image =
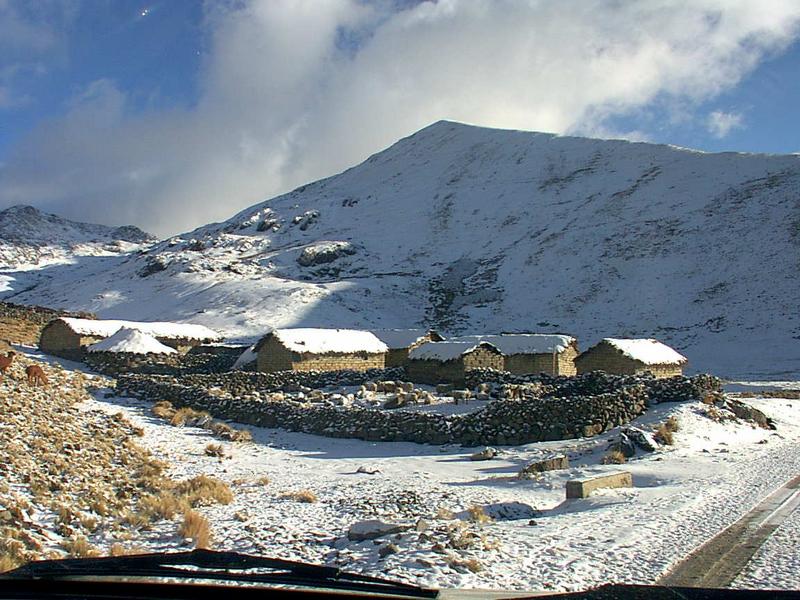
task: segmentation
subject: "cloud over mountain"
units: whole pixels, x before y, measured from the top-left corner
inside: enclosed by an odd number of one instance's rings
[[[445,118],[491,126],[570,133],[608,133],[607,120],[669,97],[691,106],[732,87],[766,56],[787,46],[797,35],[800,7],[792,1],[671,0],[643,3],[608,3],[600,0],[571,3],[512,0],[445,0],[419,3],[295,0],[252,1],[209,8],[206,20],[209,46],[200,77],[200,96],[192,107],[155,110],[134,108],[129,95],[111,78],[94,81],[76,94],[63,116],[43,123],[13,148],[0,167],[0,208],[19,203],[34,204],[75,218],[134,223],[163,235],[223,217],[258,200],[344,168],[435,120]]]

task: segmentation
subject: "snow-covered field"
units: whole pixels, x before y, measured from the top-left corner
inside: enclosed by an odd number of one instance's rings
[[[336,439],[252,427],[253,443],[225,443],[226,459],[208,457],[203,450],[213,439],[205,430],[173,427],[151,415],[149,402],[98,395],[86,407],[124,413],[146,432],[140,442],[171,464],[170,476],[180,478],[206,473],[228,481],[235,495],[233,504],[203,509],[212,523],[216,548],[338,565],[350,570],[392,577],[428,586],[521,589],[577,589],[605,582],[651,582],[700,544],[737,519],[770,492],[800,471],[800,400],[747,399],[776,420],[777,432],[756,429],[747,424],[718,423],[706,417],[700,404],[663,404],[637,421],[648,427],[674,414],[681,423],[674,447],[630,460],[624,467],[633,473],[635,488],[599,491],[586,500],[565,500],[565,480],[621,467],[599,465],[613,431],[596,438],[501,448],[498,458],[480,463],[468,460],[474,449]],[[736,585],[800,588],[800,557],[796,551],[798,515],[794,515],[761,550]],[[397,551],[383,558],[378,553],[388,540],[351,542],[345,534],[352,523],[369,518],[416,526],[391,538]],[[566,471],[547,473],[537,479],[517,479],[519,469],[534,459],[565,452],[574,466]],[[471,549],[438,552],[433,548],[449,528],[484,538]],[[175,547],[173,528],[168,523],[149,532],[152,549]],[[469,523],[467,509],[478,504],[497,519],[485,524]],[[309,489],[319,501],[301,504],[281,495]],[[482,569],[477,572],[447,563],[454,557],[476,559]],[[436,518],[441,508],[454,512],[455,520]],[[375,474],[358,473],[359,466]]]

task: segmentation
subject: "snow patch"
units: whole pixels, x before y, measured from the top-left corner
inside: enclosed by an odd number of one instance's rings
[[[88,352],[106,352],[121,353],[144,354],[176,354],[176,350],[163,344],[153,337],[136,329],[122,327],[116,333],[109,337],[88,347]]]
[[[628,339],[606,338],[603,340],[622,352],[625,356],[641,362],[647,365],[666,364],[684,364],[688,359],[668,346],[654,339]]]
[[[134,329],[155,337],[172,338],[181,338],[193,340],[218,341],[223,338],[220,334],[202,325],[164,322],[139,322],[119,320],[100,320],[63,317],[61,321],[65,322],[70,329],[81,336],[110,337],[121,328]]]

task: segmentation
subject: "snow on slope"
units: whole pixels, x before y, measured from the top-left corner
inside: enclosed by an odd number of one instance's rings
[[[43,212],[31,206],[19,205],[0,211],[0,268],[16,268],[67,261],[74,256],[119,254],[137,248],[142,244],[155,241],[153,237],[134,226],[111,227],[94,224],[74,222],[55,215]]]
[[[800,262],[800,156],[701,153],[669,146],[488,129],[441,121],[399,142],[354,168],[254,206],[225,221],[162,242],[145,253],[14,275],[4,295],[17,301],[95,310],[102,316],[138,319],[194,319],[235,337],[253,339],[273,327],[433,327],[447,334],[513,332],[570,333],[584,349],[605,337],[651,337],[662,340],[688,357],[691,368],[744,377],[787,378],[800,372],[800,317],[796,308]]]

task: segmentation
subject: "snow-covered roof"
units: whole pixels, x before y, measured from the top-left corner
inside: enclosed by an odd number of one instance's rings
[[[502,334],[498,335],[471,335],[452,338],[453,341],[470,341],[474,343],[482,341],[489,343],[497,348],[503,355],[528,354],[550,354],[554,352],[559,353],[576,342],[575,338],[567,335],[557,334]]]
[[[118,320],[97,320],[66,317],[59,318],[73,331],[81,336],[104,337],[110,337],[121,328],[135,329],[152,336],[160,338],[185,339],[208,341],[215,341],[223,339],[220,334],[202,325],[182,323],[160,322],[141,322]]]
[[[319,354],[332,353],[353,353],[357,352],[382,353],[389,351],[387,345],[370,332],[358,330],[339,329],[296,328],[294,329],[275,329],[269,335],[273,335],[288,349],[294,352]]]
[[[176,350],[163,344],[153,337],[136,329],[122,327],[115,333],[111,336],[94,344],[90,345],[87,349],[90,352],[105,352],[122,353],[145,354],[151,353],[158,354],[172,354],[177,352]]]
[[[483,344],[492,345],[487,342],[481,340],[475,341],[448,341],[438,342],[427,342],[409,351],[409,359],[447,361],[456,359]]]
[[[669,364],[684,364],[688,359],[668,346],[654,339],[628,339],[604,338],[603,341],[609,344],[618,350],[628,357],[648,365]]]
[[[407,348],[421,340],[426,340],[431,331],[420,329],[386,329],[382,330],[372,330],[373,334],[391,349],[396,349]]]

